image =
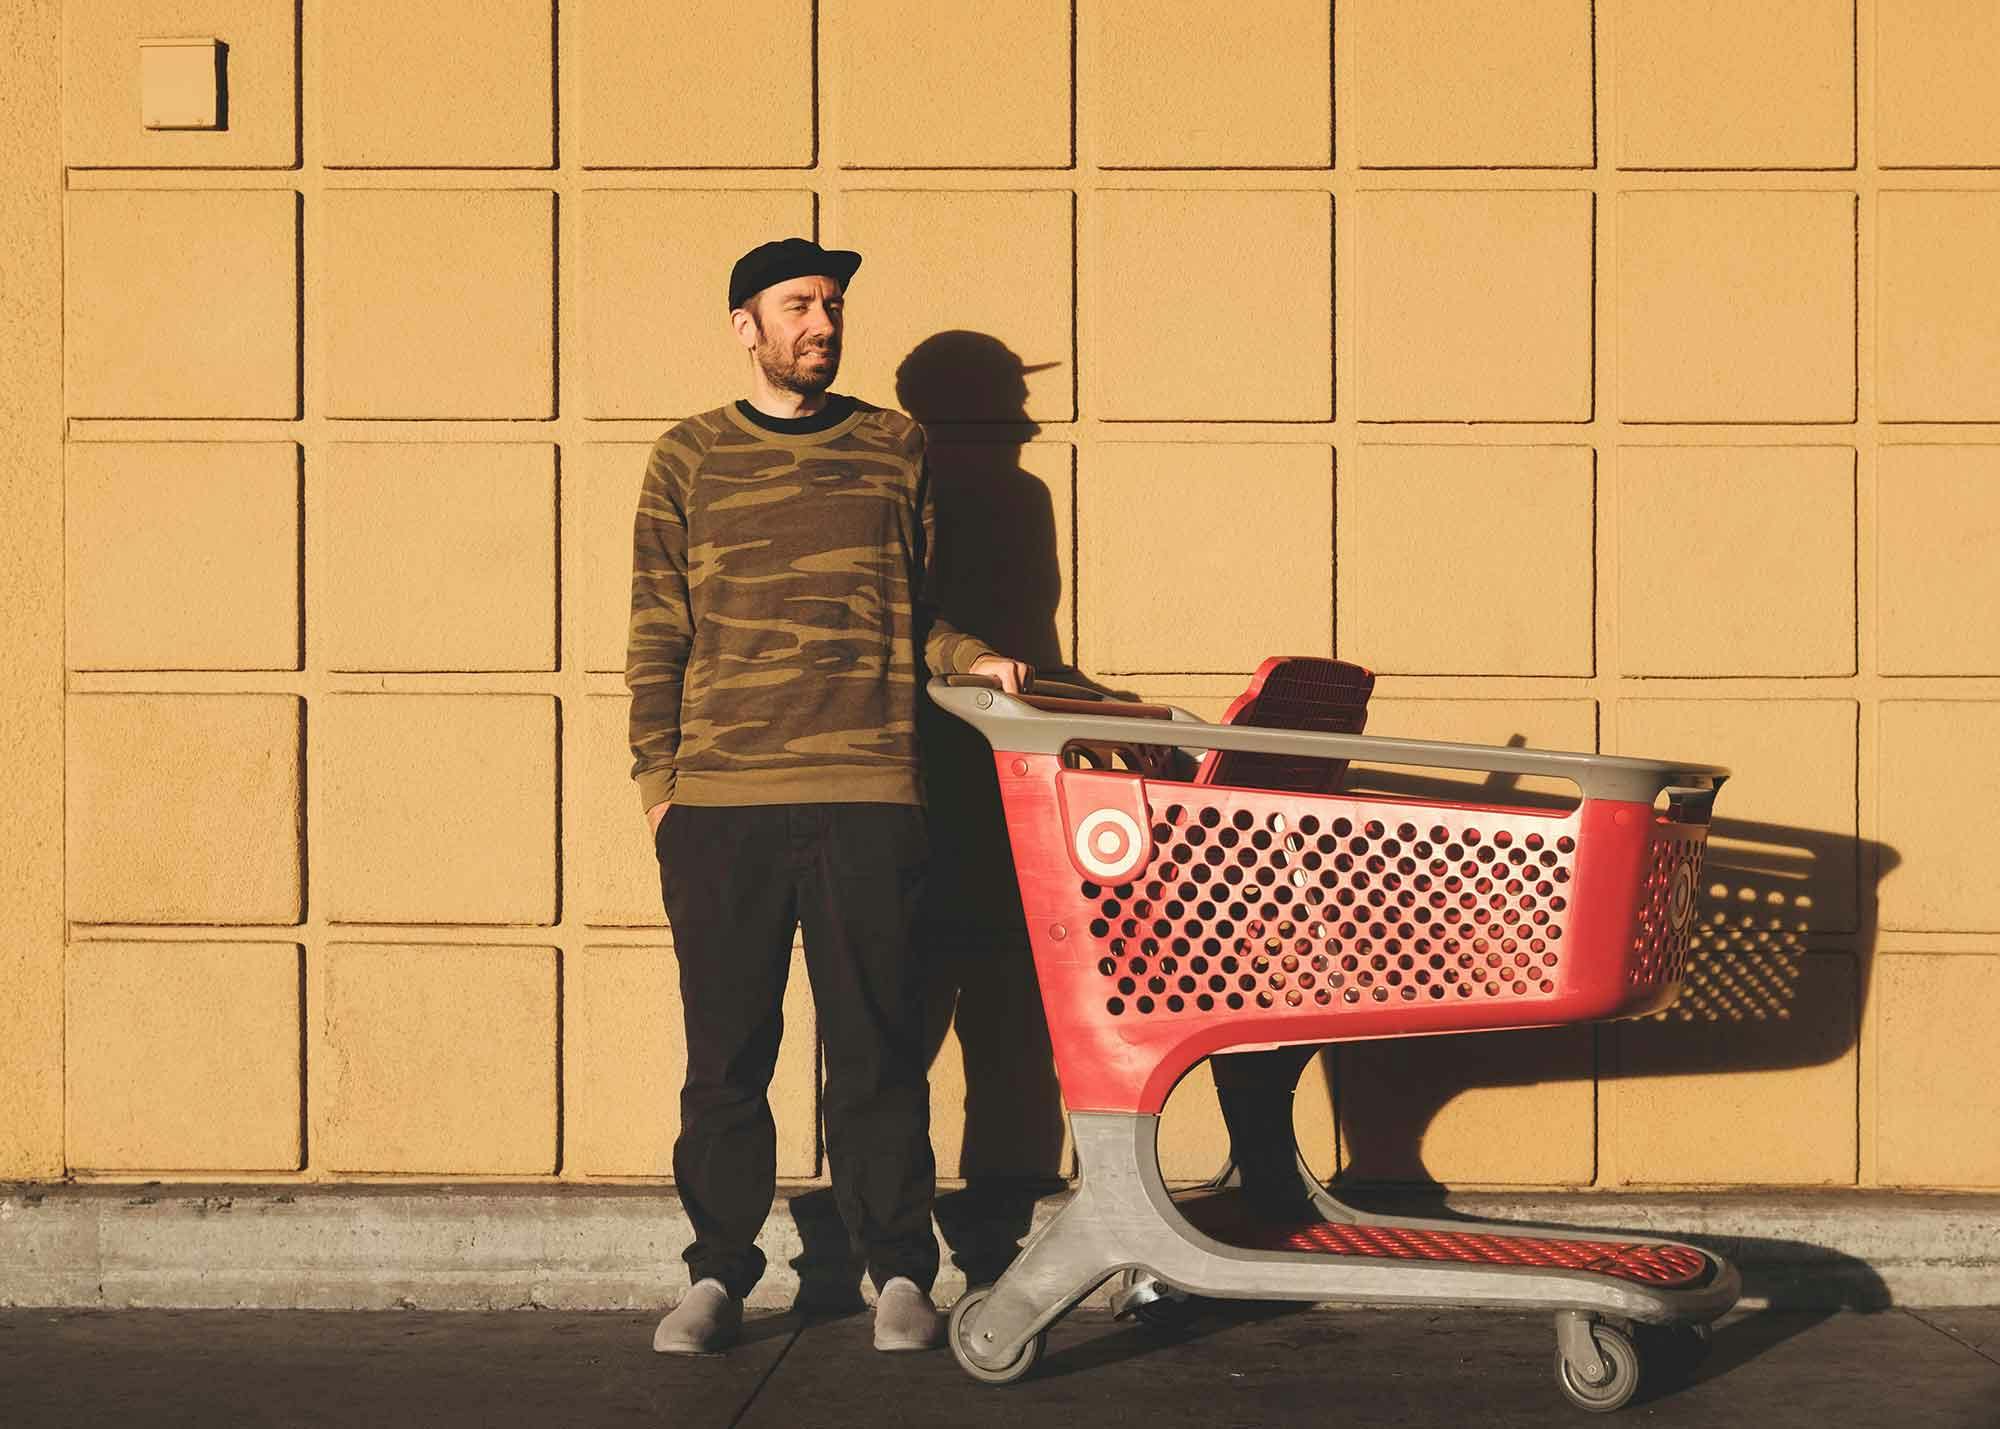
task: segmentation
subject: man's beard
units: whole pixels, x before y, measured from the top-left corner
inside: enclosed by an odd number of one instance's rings
[[[839,338],[829,338],[824,343],[808,342],[787,350],[765,336],[760,326],[760,339],[754,351],[755,359],[772,387],[804,396],[816,396],[825,392],[835,379],[841,357]],[[824,351],[828,359],[823,363],[810,363],[811,354]]]

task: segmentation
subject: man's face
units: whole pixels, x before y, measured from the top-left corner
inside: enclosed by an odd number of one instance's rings
[[[734,317],[737,334],[774,388],[814,397],[827,390],[834,381],[840,362],[844,299],[839,281],[826,276],[807,276],[774,284],[755,295]]]

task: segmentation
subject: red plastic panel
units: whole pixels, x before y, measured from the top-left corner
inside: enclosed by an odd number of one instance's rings
[[[1258,814],[1239,806],[1225,816],[1219,803],[1190,791],[1185,800],[1152,808],[1158,856],[1137,878],[1113,886],[1085,879],[1078,891],[1098,907],[1087,931],[1108,953],[1098,965],[1108,984],[1106,1010],[1112,1016],[1288,1006],[1463,1000],[1552,994],[1568,917],[1576,840],[1571,833],[1530,827],[1517,834],[1518,815],[1429,808],[1422,823],[1274,810]]]
[[[1705,1278],[1711,1262],[1701,1252],[1685,1246],[1590,1241],[1317,1222],[1301,1226],[1259,1228],[1252,1247],[1414,1261],[1534,1267],[1592,1272],[1649,1285],[1676,1287],[1691,1285]]]
[[[1071,1110],[1157,1111],[1176,1080],[1203,1055],[1233,1048],[1555,1024],[1655,1012],[1678,992],[1672,959],[1644,960],[1640,917],[1659,839],[1700,842],[1705,828],[1664,823],[1648,804],[1588,800],[1565,815],[1492,806],[1204,786],[1109,772],[1093,774],[1093,801],[1120,782],[1149,819],[1150,860],[1125,883],[1101,883],[1078,877],[1072,829],[1057,755],[996,752],[996,770],[1064,1097]]]

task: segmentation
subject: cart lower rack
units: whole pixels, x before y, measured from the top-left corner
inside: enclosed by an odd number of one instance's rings
[[[1322,659],[1271,659],[1223,723],[1044,683],[1015,696],[973,676],[932,680],[931,699],[978,728],[992,746],[1022,903],[1081,1173],[1075,1194],[993,1286],[971,1290],[953,1309],[950,1342],[960,1365],[977,1380],[1006,1384],[1034,1367],[1048,1327],[1105,1280],[1122,1275],[1124,1308],[1185,1296],[1538,1308],[1556,1312],[1558,1383],[1575,1404],[1600,1411],[1624,1405],[1641,1381],[1705,1341],[1708,1324],[1736,1302],[1740,1278],[1729,1263],[1697,1247],[1643,1237],[1364,1214],[1327,1192],[1288,1146],[1294,1210],[1274,1219],[1249,1213],[1226,1172],[1200,1194],[1173,1196],[1162,1181],[1156,1150],[1157,1117],[1175,1083],[1204,1056],[1350,1040],[1551,1025],[1645,1015],[1674,1001],[1686,959],[1710,809],[1727,770],[1703,765],[1360,735],[1371,676],[1359,667]],[[1561,811],[1476,788],[1485,801],[1381,795],[1345,789],[1348,762],[1568,780],[1582,799]]]

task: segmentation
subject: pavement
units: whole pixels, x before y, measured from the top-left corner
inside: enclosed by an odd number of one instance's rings
[[[1011,1426],[1112,1421],[1148,1426],[1532,1426],[1598,1423],[1564,1401],[1553,1377],[1553,1336],[1549,1316],[1457,1310],[1341,1310],[1241,1304],[1207,1310],[1185,1328],[1165,1333],[1085,1309],[1057,1324],[1037,1370],[1011,1387],[972,1383],[944,1351],[889,1356],[872,1351],[865,1313],[809,1319],[778,1310],[750,1316],[742,1343],[725,1356],[688,1359],[654,1354],[649,1339],[658,1313],[21,1309],[0,1311],[0,1424],[12,1429],[52,1426],[586,1425],[761,1426]],[[1718,1325],[1712,1351],[1687,1382],[1647,1395],[1618,1413],[1631,1426],[2000,1429],[2000,1309],[1736,1312]]]
[[[648,1311],[686,1279],[682,1253],[693,1232],[671,1185],[362,1183],[232,1184],[0,1184],[0,1307],[253,1310]],[[1706,1192],[1461,1192],[1419,1187],[1339,1191],[1359,1209],[1382,1215],[1484,1221],[1470,1230],[1563,1227],[1584,1235],[1632,1233],[1687,1242],[1729,1259],[1742,1273],[1745,1305],[1807,1310],[2000,1305],[2000,1194],[1748,1188]],[[785,1186],[758,1239],[769,1264],[749,1303],[759,1311],[851,1299],[862,1273],[828,1187]],[[1059,1183],[993,1182],[939,1193],[940,1303],[999,1273],[1075,1193]]]

